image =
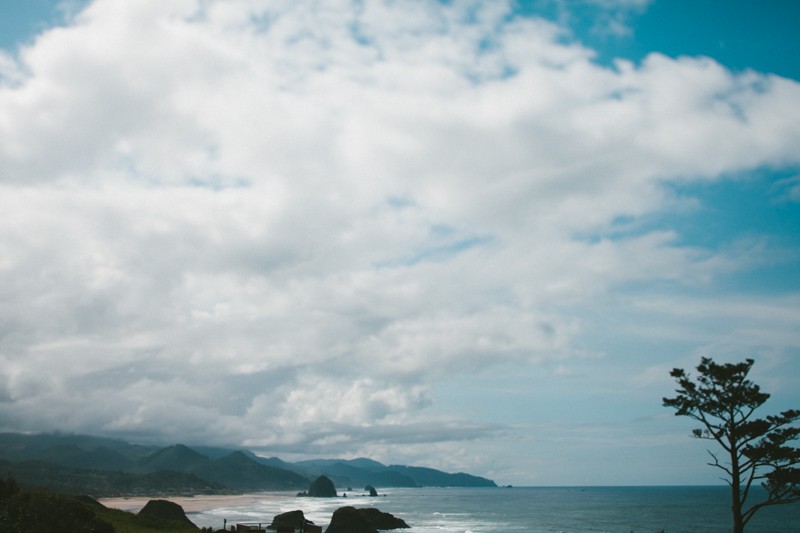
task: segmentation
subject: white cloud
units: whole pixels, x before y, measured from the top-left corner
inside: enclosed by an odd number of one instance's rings
[[[535,0],[534,5],[554,9],[556,18],[566,27],[583,23],[589,24],[589,30],[592,35],[603,39],[625,37],[630,36],[633,32],[629,22],[632,15],[639,14],[645,11],[654,0]]]
[[[610,69],[591,63],[591,50],[561,41],[562,29],[542,20],[510,18],[508,4],[413,2],[128,2],[93,2],[70,27],[48,31],[13,59],[0,55],[0,276],[0,360],[0,408],[8,428],[48,428],[194,436],[314,450],[322,443],[357,448],[420,431],[430,441],[449,438],[459,441],[496,433],[496,428],[461,420],[437,432],[430,387],[436,381],[501,365],[568,359],[582,352],[580,310],[600,305],[614,288],[633,283],[703,284],[720,271],[742,268],[739,258],[681,246],[675,232],[661,230],[615,235],[619,220],[658,215],[674,204],[660,186],[667,180],[717,179],[720,174],[771,164],[797,163],[800,85],[787,80],[750,73],[734,75],[711,61],[650,56],[639,68],[623,62]]]

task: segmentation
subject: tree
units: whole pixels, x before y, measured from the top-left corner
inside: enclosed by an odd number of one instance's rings
[[[733,526],[733,533],[741,533],[757,511],[766,506],[791,503],[800,501],[800,454],[800,449],[789,445],[800,436],[800,427],[792,426],[800,417],[800,410],[788,410],[776,415],[758,419],[753,418],[754,413],[770,396],[746,378],[755,360],[751,359],[735,364],[718,364],[705,356],[697,367],[698,376],[695,382],[682,369],[674,368],[670,374],[679,384],[676,398],[663,398],[663,406],[676,408],[676,416],[687,416],[700,422],[704,427],[693,430],[693,437],[717,441],[725,453],[723,460],[709,450],[712,460],[708,464],[722,470],[726,474],[723,478],[731,487]],[[760,482],[768,494],[765,499],[746,508],[746,503],[755,482]]]

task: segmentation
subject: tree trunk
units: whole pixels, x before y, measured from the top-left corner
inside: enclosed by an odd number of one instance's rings
[[[742,513],[743,503],[741,499],[741,474],[739,464],[739,453],[736,440],[733,436],[733,430],[731,429],[730,434],[731,436],[729,440],[730,444],[731,472],[731,493],[733,524],[733,533],[744,533],[744,525]]]
[[[728,443],[730,444],[731,464],[731,510],[733,514],[733,533],[744,533],[744,521],[742,518],[742,508],[744,504],[742,500],[742,474],[739,468],[739,445],[735,430],[733,423],[734,417],[734,413],[730,412],[730,427],[728,430]]]
[[[741,501],[740,494],[740,478],[738,469],[738,465],[734,464],[731,488],[731,503],[733,522],[733,526],[732,533],[744,533],[744,525],[742,513],[743,502]]]
[[[737,503],[734,503],[733,512],[733,533],[744,533],[744,525],[742,517],[741,508],[740,504],[737,509]]]

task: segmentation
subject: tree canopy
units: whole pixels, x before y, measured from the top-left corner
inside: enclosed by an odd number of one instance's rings
[[[709,450],[712,460],[709,464],[723,471],[725,480],[731,487],[734,533],[741,533],[757,511],[765,506],[791,503],[800,501],[800,450],[790,444],[800,436],[800,427],[793,425],[800,417],[800,411],[792,409],[762,418],[754,418],[755,412],[771,397],[747,377],[755,360],[750,359],[734,364],[719,364],[704,356],[697,368],[698,374],[695,381],[683,369],[675,368],[670,374],[679,384],[676,398],[663,398],[663,405],[676,409],[676,416],[687,416],[701,423],[702,427],[692,430],[693,437],[717,441],[725,453],[723,457]],[[754,483],[760,483],[768,493],[764,500],[745,507]]]

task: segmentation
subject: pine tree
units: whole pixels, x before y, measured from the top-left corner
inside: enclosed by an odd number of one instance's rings
[[[693,430],[693,437],[717,441],[724,451],[724,457],[709,451],[713,461],[708,464],[722,470],[731,488],[731,495],[734,533],[743,533],[744,528],[758,510],[766,506],[792,503],[800,500],[800,449],[789,445],[800,436],[800,427],[792,425],[800,418],[800,410],[790,410],[763,418],[753,418],[755,411],[769,399],[770,395],[761,391],[759,386],[746,378],[755,360],[751,359],[735,364],[718,364],[705,356],[697,367],[698,375],[695,381],[681,369],[675,368],[670,374],[679,384],[676,398],[663,398],[663,406],[676,408],[676,416],[687,416],[701,423],[703,427]],[[759,482],[767,492],[767,498],[746,508],[746,503],[755,482]]]

